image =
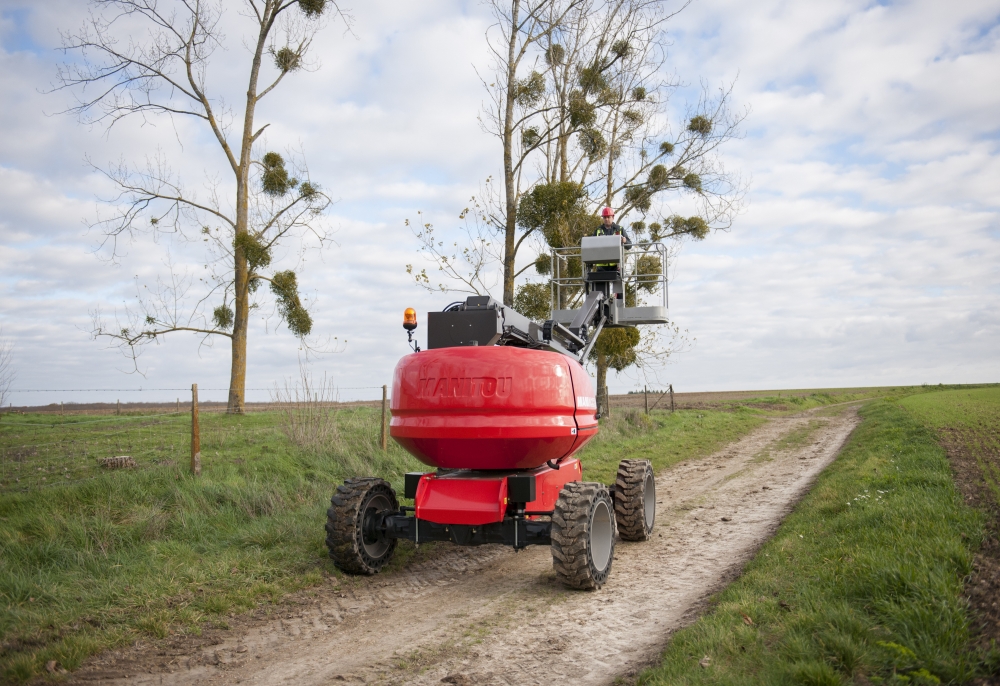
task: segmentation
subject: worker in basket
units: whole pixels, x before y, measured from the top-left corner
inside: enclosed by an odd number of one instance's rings
[[[602,222],[595,231],[594,236],[602,236],[619,235],[624,246],[625,250],[630,250],[633,244],[630,238],[624,230],[624,229],[614,222],[615,213],[611,207],[603,207],[601,214]],[[615,263],[597,263],[593,265],[595,271],[615,271],[619,269],[623,266]],[[616,296],[620,299],[623,295],[619,292]]]
[[[630,238],[624,230],[624,229],[614,222],[614,210],[610,207],[604,207],[601,214],[602,222],[595,231],[594,236],[620,235],[626,250],[630,250],[633,244]],[[613,270],[618,267],[613,263],[608,264],[600,264],[594,265],[601,271]]]

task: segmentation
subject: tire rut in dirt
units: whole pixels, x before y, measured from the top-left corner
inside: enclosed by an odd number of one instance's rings
[[[390,484],[383,479],[370,477],[348,479],[338,487],[331,499],[331,505],[327,512],[326,541],[330,556],[338,568],[352,574],[372,575],[378,573],[393,555],[397,543],[395,539],[384,540],[369,540],[365,535],[364,528],[366,512],[373,509],[377,511],[398,510],[398,501]]]
[[[655,523],[655,480],[650,460],[627,459],[620,462],[614,487],[615,492],[614,505],[619,536],[626,541],[647,541]]]
[[[559,581],[570,587],[585,590],[597,590],[606,582],[612,568],[616,531],[615,519],[610,494],[605,484],[584,482],[572,482],[565,485],[560,493],[552,516],[551,547],[554,568]]]

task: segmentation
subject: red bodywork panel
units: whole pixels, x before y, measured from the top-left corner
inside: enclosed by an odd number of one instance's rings
[[[495,474],[462,470],[443,474],[429,473],[424,475],[418,484],[415,502],[415,516],[420,519],[442,524],[480,525],[503,521],[507,506],[507,477],[511,473]],[[527,505],[526,510],[530,512],[549,512],[553,510],[560,491],[567,482],[582,480],[582,468],[579,460],[572,458],[561,461],[559,470],[554,470],[546,465],[532,470],[515,472],[517,474],[534,474],[536,478],[536,499]]]
[[[549,461],[569,457],[597,433],[596,395],[588,375],[577,362],[559,353],[506,346],[436,348],[404,356],[395,369],[391,402],[390,436],[423,463],[438,468],[485,470],[524,470],[538,467]]]

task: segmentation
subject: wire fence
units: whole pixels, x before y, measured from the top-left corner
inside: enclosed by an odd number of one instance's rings
[[[19,414],[124,414],[155,411],[181,413],[189,406],[191,388],[158,387],[154,388],[125,389],[105,388],[73,389],[58,388],[44,389],[12,389],[8,392],[12,399],[6,408],[0,408],[0,412]],[[333,386],[329,399],[325,401],[332,407],[346,407],[379,404],[382,386]],[[247,388],[244,392],[267,392],[269,400],[244,402],[244,413],[275,411],[282,403],[278,398],[282,389],[276,385],[269,388]],[[205,399],[205,394],[224,393],[223,398],[228,398],[229,387],[209,388],[199,388],[203,396],[199,404],[203,412],[227,412],[229,402],[216,395],[211,399]],[[32,403],[32,398],[45,394],[78,394],[83,393],[95,395],[122,394],[111,401],[84,401],[74,400],[72,395],[60,401],[43,404]],[[178,393],[174,398],[164,397],[164,393]],[[135,399],[137,394],[149,399]]]
[[[212,456],[243,454],[253,447],[267,451],[270,446],[302,445],[329,439],[337,434],[338,412],[359,407],[382,407],[383,416],[388,412],[387,386],[339,388],[326,383],[320,393],[300,394],[297,388],[271,389],[269,402],[247,403],[242,414],[227,414],[226,402],[198,402],[196,388],[104,389],[23,389],[21,393],[41,392],[80,393],[158,393],[169,391],[186,394],[168,402],[152,400],[137,402],[66,402],[41,406],[9,406],[0,410],[0,492],[22,492],[99,477],[114,469],[146,470],[161,467],[195,467],[195,453]],[[340,391],[375,390],[381,399],[340,401]],[[386,450],[385,427],[373,442]],[[202,394],[227,389],[198,389]],[[368,423],[378,426],[377,416]]]
[[[368,406],[360,439],[368,449],[387,450],[389,388],[385,386],[350,388],[378,391],[381,398],[374,400],[343,401],[331,399],[337,394],[322,393],[304,396],[275,393],[269,402],[247,404],[243,415],[226,415],[226,402],[198,402],[197,410],[202,419],[193,423],[192,388],[182,389],[188,397],[169,403],[151,401],[124,403],[63,403],[58,406],[7,408],[0,415],[0,493],[21,492],[97,478],[121,467],[142,471],[164,467],[187,470],[195,449],[208,461],[220,456],[237,460],[284,446],[335,442],[345,418],[350,422],[351,410]],[[673,409],[672,388],[608,397],[605,406],[611,416],[615,408]],[[181,389],[142,389],[146,392],[181,391]],[[87,389],[67,389],[62,392],[92,392]],[[198,388],[198,392],[217,390]]]

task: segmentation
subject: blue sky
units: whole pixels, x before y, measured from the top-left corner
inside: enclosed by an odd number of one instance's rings
[[[1000,11],[995,2],[907,3],[696,0],[671,21],[668,69],[684,82],[671,103],[678,114],[700,89],[734,83],[734,105],[750,108],[743,137],[724,150],[725,165],[749,181],[748,206],[730,230],[682,247],[672,267],[671,316],[695,341],[647,378],[628,372],[612,380],[612,392],[672,382],[678,391],[1000,381],[1000,117]],[[454,298],[419,291],[403,270],[406,263],[419,263],[416,241],[403,223],[421,211],[445,235],[457,228],[457,215],[500,164],[500,147],[476,122],[484,95],[473,68],[487,65],[483,34],[490,20],[478,2],[355,2],[353,36],[328,26],[316,42],[317,72],[296,74],[262,110],[272,150],[302,149],[312,174],[338,201],[324,218],[339,244],[308,259],[300,276],[321,336],[338,336],[341,352],[318,357],[312,368],[335,379],[343,398],[374,397],[407,347],[399,320],[403,307],[436,310]],[[100,164],[162,152],[191,187],[224,170],[219,153],[192,122],[141,127],[135,121],[109,133],[56,113],[68,103],[65,93],[46,94],[59,60],[59,31],[77,27],[86,8],[81,2],[0,0],[0,283],[0,327],[14,345],[18,389],[226,387],[229,348],[221,341],[206,349],[193,337],[175,334],[142,355],[140,375],[128,374],[129,361],[88,337],[91,310],[110,312],[134,295],[134,279],[152,281],[163,272],[164,245],[138,240],[120,266],[100,259],[96,234],[86,228],[112,189],[84,163],[86,156]],[[297,373],[297,342],[273,319],[255,321],[250,336],[248,387],[265,389]],[[238,91],[244,63],[237,16],[229,15],[215,83]],[[174,392],[19,393],[13,403],[173,398]],[[172,258],[195,273],[202,259],[195,246],[173,245]],[[268,391],[254,391],[250,399],[267,400]]]

